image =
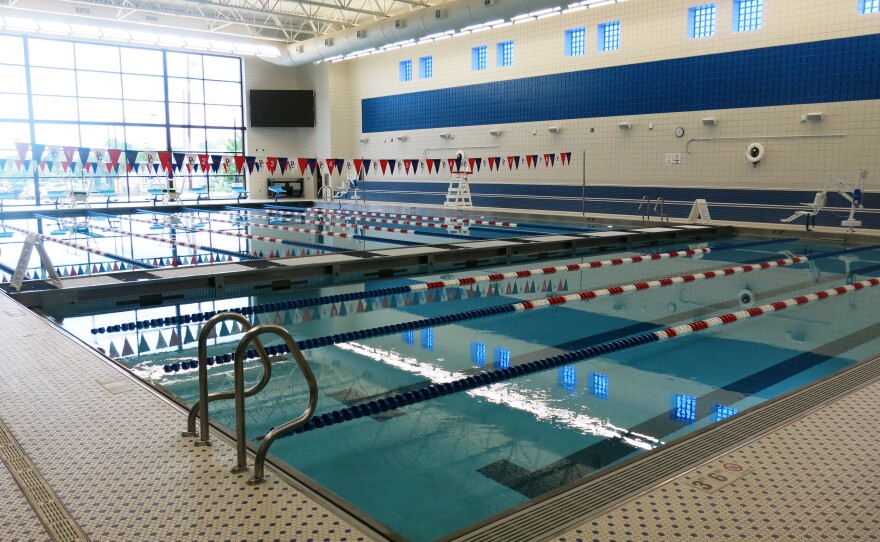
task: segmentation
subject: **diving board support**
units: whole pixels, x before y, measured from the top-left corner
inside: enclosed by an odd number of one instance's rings
[[[691,210],[687,220],[688,225],[698,223],[705,224],[711,222],[711,218],[707,202],[705,199],[695,199]]]
[[[17,266],[10,282],[11,287],[20,292],[23,284],[24,276],[34,248],[36,248],[41,259],[42,266],[46,269],[49,276],[49,282],[58,288],[63,288],[62,282],[55,269],[39,235],[33,232],[29,232],[26,236]]]

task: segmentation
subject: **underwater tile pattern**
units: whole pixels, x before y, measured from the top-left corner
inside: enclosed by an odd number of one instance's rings
[[[702,540],[880,540],[880,455],[876,452],[880,423],[875,411],[880,404],[880,383],[875,382],[709,463],[702,465],[554,539],[560,542],[615,541]]]
[[[17,315],[4,317],[4,326],[0,326],[0,368],[5,376],[0,381],[0,412],[14,437],[91,541],[135,540],[275,540],[366,541],[372,539],[275,475],[267,483],[253,487],[245,483],[252,473],[230,474],[230,469],[235,463],[234,448],[214,432],[212,447],[194,447],[193,440],[179,436],[186,424],[186,414],[132,381],[130,391],[113,394],[100,383],[128,377],[33,314],[21,310]],[[49,540],[25,502],[21,493],[5,470],[0,478],[0,540]],[[0,311],[20,308],[10,299],[0,295]],[[9,521],[15,524],[10,531],[3,526]]]

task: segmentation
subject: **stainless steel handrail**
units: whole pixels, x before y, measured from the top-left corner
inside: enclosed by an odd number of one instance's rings
[[[207,366],[207,343],[208,335],[219,322],[229,319],[238,321],[246,332],[251,330],[251,325],[248,319],[237,313],[228,312],[215,315],[206,322],[198,336],[198,356],[199,362],[198,373],[200,398],[191,408],[188,416],[187,431],[182,433],[182,436],[197,436],[201,438],[194,443],[198,446],[210,446],[209,429],[208,403],[215,400],[235,398],[235,391],[220,392],[208,395]],[[271,365],[266,352],[261,343],[257,340],[255,347],[264,366],[264,372],[260,381],[253,387],[243,392],[244,397],[251,396],[264,388],[271,377]],[[200,419],[200,432],[196,434],[195,423],[197,415]]]
[[[665,205],[663,197],[659,197],[656,201],[654,208],[655,214],[659,217],[660,221],[669,221],[669,217],[665,212]]]
[[[651,201],[646,194],[640,201],[639,207],[637,211],[641,214],[643,220],[650,221],[650,207]],[[643,206],[644,208],[644,212],[642,212]]]
[[[262,325],[247,332],[242,338],[234,354],[236,366],[236,370],[240,370],[240,362],[250,342],[265,333],[275,333],[282,338],[307,381],[309,390],[309,401],[305,411],[302,415],[271,430],[263,439],[256,453],[253,477],[247,483],[256,484],[264,482],[267,478],[264,472],[264,463],[269,448],[277,437],[288,431],[292,430],[308,421],[314,413],[317,406],[318,396],[318,387],[315,377],[302,353],[293,338],[285,328],[277,325]],[[237,438],[239,446],[243,448],[244,438],[244,396],[236,400],[236,417],[241,416],[242,420],[237,428],[239,432]]]

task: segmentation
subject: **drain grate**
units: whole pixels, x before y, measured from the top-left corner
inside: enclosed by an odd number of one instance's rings
[[[737,418],[733,418],[718,426],[712,426],[674,445],[634,460],[602,476],[586,480],[575,487],[560,491],[531,505],[527,504],[502,517],[486,520],[468,532],[441,539],[459,542],[527,542],[544,539],[582,524],[589,519],[638,494],[761,435],[765,434],[857,389],[880,378],[880,358],[874,358],[828,378],[812,386],[781,397]]]
[[[5,423],[0,418],[0,458],[5,464],[30,505],[54,542],[88,542],[88,538],[78,525],[44,478],[40,475],[35,466],[14,438]]]

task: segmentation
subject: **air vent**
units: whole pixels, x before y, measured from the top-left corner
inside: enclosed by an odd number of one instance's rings
[[[159,17],[157,16],[152,15],[148,15],[144,18],[149,22],[158,23],[159,21]]]
[[[483,3],[485,7],[490,7],[495,5],[497,0],[483,0]]]
[[[437,9],[434,14],[435,20],[440,20],[445,18],[445,11],[441,9]]]
[[[366,38],[367,34],[367,31],[363,29],[356,31],[356,35],[358,39],[362,39]]]
[[[325,37],[324,42],[325,47],[331,47],[333,44],[333,38],[326,38]]]
[[[396,19],[395,22],[395,27],[396,29],[400,29],[405,28],[406,24],[406,21],[402,19]]]
[[[90,7],[75,6],[75,13],[83,15],[87,15],[91,14]],[[10,0],[0,0],[0,5],[10,5]]]
[[[302,54],[304,51],[304,46],[300,45],[295,46],[295,48],[296,54]]]

